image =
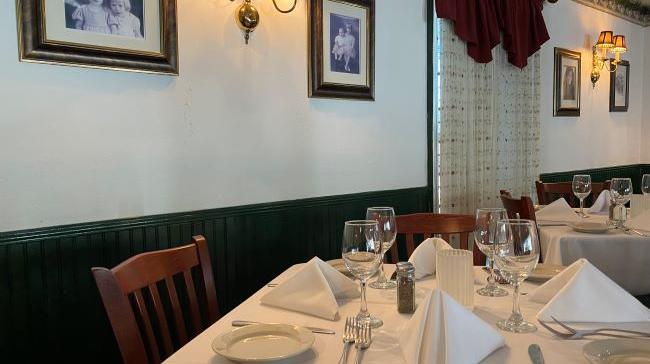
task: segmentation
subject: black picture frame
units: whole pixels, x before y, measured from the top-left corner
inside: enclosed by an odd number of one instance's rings
[[[581,86],[581,53],[562,48],[554,47],[554,71],[553,104],[553,116],[580,116]],[[577,61],[577,71],[573,71],[578,75],[574,75],[574,79],[571,90],[574,92],[576,106],[574,107],[562,105],[563,87],[565,87],[562,70],[564,62],[569,60],[572,61]]]
[[[45,0],[16,0],[19,46],[19,61],[106,69],[175,75],[179,73],[178,57],[177,14],[176,0],[160,0],[160,53],[152,53],[88,46],[77,44],[69,44],[47,41],[45,34],[45,19],[44,8]]]
[[[330,98],[374,101],[374,54],[375,32],[375,0],[309,0],[308,4],[309,24],[308,28],[309,34],[309,90],[309,98]],[[365,41],[366,51],[365,66],[367,85],[326,82],[324,76],[325,65],[323,51],[324,34],[323,7],[323,1],[332,1],[339,4],[361,7],[366,10],[366,37]]]
[[[617,65],[617,69],[613,72],[610,73],[610,89],[609,112],[628,112],[629,102],[630,64],[629,61],[621,60]],[[625,68],[625,105],[616,105],[616,83],[617,75],[621,68]]]

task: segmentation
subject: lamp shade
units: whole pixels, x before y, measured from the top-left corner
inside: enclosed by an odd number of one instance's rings
[[[596,47],[603,48],[610,48],[614,47],[613,36],[613,32],[611,31],[602,31],[599,36],[598,40],[596,44]]]
[[[621,35],[616,35],[614,38],[614,46],[611,50],[611,51],[619,53],[623,53],[627,51],[625,36]]]

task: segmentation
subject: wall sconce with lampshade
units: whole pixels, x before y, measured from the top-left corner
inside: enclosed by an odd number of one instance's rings
[[[594,88],[600,77],[600,72],[604,69],[610,72],[615,72],[620,61],[620,54],[625,53],[627,50],[625,36],[621,35],[614,35],[612,31],[602,31],[599,36],[597,43],[593,47],[593,56],[591,78],[592,84]],[[614,54],[614,59],[608,58],[608,53]]]
[[[241,6],[237,10],[235,14],[235,18],[239,27],[241,28],[244,33],[245,44],[248,44],[250,35],[255,29],[259,25],[260,19],[259,13],[253,5],[251,0],[244,0]],[[272,0],[275,9],[279,12],[285,14],[292,12],[295,8],[297,4],[297,0],[293,0],[293,5],[289,8],[285,10],[282,9],[277,5],[276,0]]]

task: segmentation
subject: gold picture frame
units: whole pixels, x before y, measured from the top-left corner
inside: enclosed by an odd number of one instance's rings
[[[130,39],[126,37],[105,37],[111,42],[118,44],[143,44],[142,49],[136,47],[95,44],[91,42],[72,42],[65,39],[51,39],[50,33],[57,31],[62,34],[88,35],[92,39],[103,36],[88,32],[74,32],[78,30],[65,29],[65,15],[63,25],[57,29],[50,24],[46,10],[52,6],[67,7],[63,0],[53,4],[51,0],[16,0],[19,55],[19,61],[40,63],[66,65],[104,69],[174,75],[179,75],[176,0],[155,0],[154,4],[158,13],[148,17],[142,20],[142,29],[146,29],[140,39]],[[148,24],[154,24],[155,31],[149,31]],[[141,5],[145,1],[150,2],[154,0],[140,0]]]

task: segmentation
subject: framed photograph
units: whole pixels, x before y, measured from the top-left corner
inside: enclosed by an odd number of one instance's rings
[[[610,74],[610,93],[609,112],[627,112],[629,104],[629,80],[630,66],[628,61],[622,61],[617,66],[616,70]]]
[[[554,48],[555,59],[554,66],[554,116],[580,116],[581,80],[581,53],[559,48]]]
[[[178,66],[176,0],[17,0],[17,9],[19,41],[19,56],[21,61],[59,64],[87,67],[178,75]]]
[[[374,0],[309,0],[309,97],[319,97],[366,100],[374,100],[374,38],[375,34],[374,15]]]

